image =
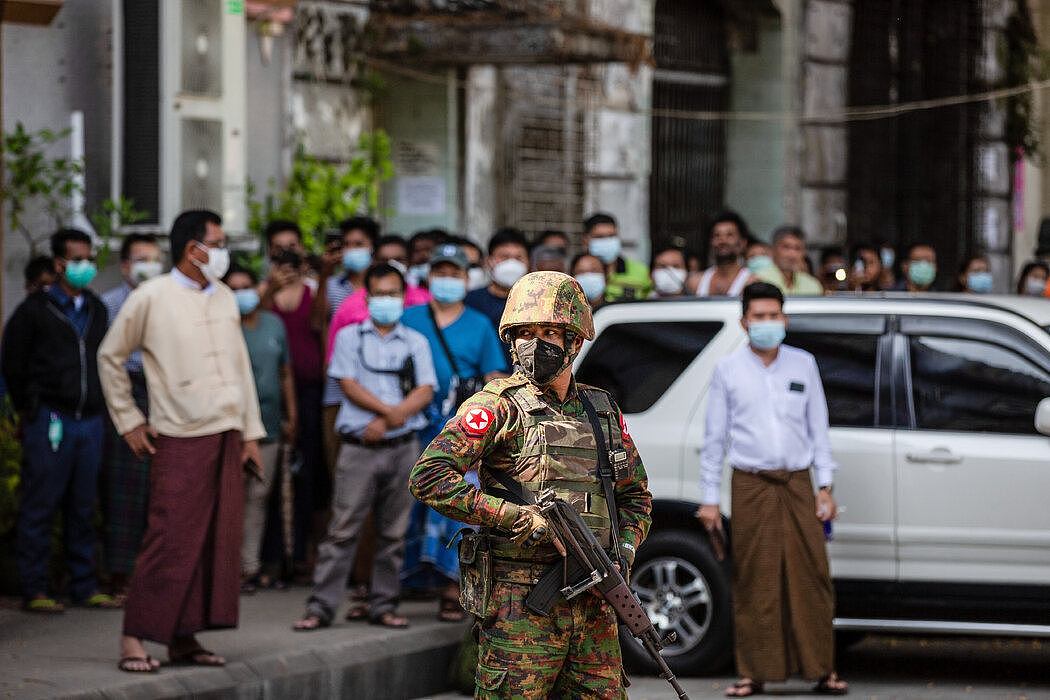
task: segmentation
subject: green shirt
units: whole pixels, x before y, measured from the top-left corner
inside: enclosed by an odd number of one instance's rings
[[[819,280],[805,272],[794,272],[794,285],[788,286],[786,279],[780,269],[774,266],[760,272],[755,276],[760,280],[777,286],[787,296],[823,296],[824,290]]]
[[[267,434],[264,441],[271,442],[279,438],[282,413],[281,380],[281,370],[289,361],[289,352],[285,329],[281,319],[271,312],[260,310],[257,314],[256,325],[252,328],[242,324],[242,328],[253,372],[260,409],[261,419]]]
[[[605,295],[605,300],[611,302],[637,300],[649,298],[653,290],[649,267],[635,260],[622,258],[617,259],[614,273],[608,277]]]

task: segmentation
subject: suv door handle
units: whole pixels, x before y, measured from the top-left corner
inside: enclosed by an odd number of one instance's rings
[[[909,462],[916,463],[945,464],[958,464],[962,462],[964,458],[954,455],[948,448],[936,448],[931,451],[924,453],[907,453],[906,458]]]

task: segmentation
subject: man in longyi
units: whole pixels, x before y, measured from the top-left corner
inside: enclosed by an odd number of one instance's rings
[[[822,522],[833,520],[837,512],[831,489],[836,465],[830,451],[827,404],[814,356],[802,350],[784,345],[786,321],[783,292],[769,283],[757,282],[744,288],[742,325],[748,333],[748,344],[718,362],[711,382],[701,463],[702,504],[697,514],[708,531],[721,529],[720,497],[723,463],[732,466],[733,597],[736,665],[740,678],[726,693],[730,698],[762,694],[766,682],[782,681],[795,674],[816,682],[815,694],[845,695],[849,687],[834,671],[833,594]],[[815,496],[809,471],[814,467],[818,489]]]
[[[265,436],[249,357],[241,328],[241,318],[233,292],[220,282],[230,263],[220,216],[208,211],[187,211],[174,220],[170,240],[173,271],[138,285],[117,315],[97,354],[102,386],[114,426],[137,457],[152,455],[147,531],[131,580],[125,610],[119,669],[129,672],[154,672],[159,664],[145,653],[143,639],[167,645],[171,661],[218,667],[226,660],[201,646],[194,635],[199,631],[237,626],[245,467],[258,474],[262,463],[257,441]],[[125,363],[135,349],[141,350],[149,398],[149,422],[134,402]]]

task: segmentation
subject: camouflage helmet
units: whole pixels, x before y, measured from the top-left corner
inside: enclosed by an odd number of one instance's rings
[[[595,335],[590,305],[580,285],[572,276],[560,272],[543,271],[526,274],[510,290],[505,308],[499,326],[499,336],[505,343],[510,341],[509,332],[519,326],[531,324],[546,324],[562,326],[587,340],[593,339]]]

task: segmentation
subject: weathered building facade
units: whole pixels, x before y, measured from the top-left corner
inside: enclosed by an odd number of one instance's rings
[[[1018,168],[1010,151],[1008,115],[1001,102],[971,102],[916,108],[916,103],[984,92],[1010,80],[1005,50],[1021,9],[1031,8],[1039,30],[1048,22],[1041,1],[993,0],[375,0],[369,3],[332,0],[67,0],[50,26],[3,25],[3,128],[61,129],[75,110],[84,113],[87,209],[106,197],[132,194],[149,199],[153,224],[163,231],[179,207],[197,203],[221,209],[234,230],[243,230],[245,182],[262,191],[287,177],[296,148],[330,161],[347,160],[360,132],[380,127],[390,134],[395,177],[383,187],[381,208],[386,230],[406,233],[438,225],[484,242],[497,226],[577,231],[585,213],[603,209],[619,217],[628,254],[646,260],[653,243],[677,242],[703,252],[703,221],[723,205],[742,211],[760,237],[782,222],[802,223],[815,246],[879,239],[902,245],[925,239],[939,246],[946,278],[961,255],[986,249],[1004,289],[1013,269],[1030,253],[1047,186],[1034,162]],[[27,249],[9,234],[3,242],[4,318],[17,301]],[[222,34],[194,18],[218,12]],[[223,91],[217,92],[206,71],[221,69]],[[178,82],[190,67],[204,82]],[[152,32],[161,50],[141,40]],[[236,101],[231,113],[219,101]]]

